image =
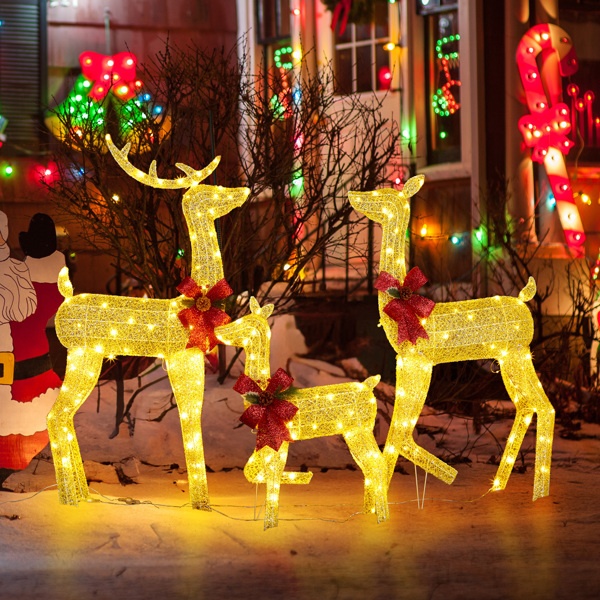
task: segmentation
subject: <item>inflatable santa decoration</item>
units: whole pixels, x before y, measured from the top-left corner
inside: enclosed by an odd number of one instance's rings
[[[55,314],[63,299],[58,290],[57,282],[59,270],[65,265],[64,255],[57,250],[55,225],[49,216],[39,213],[32,218],[27,232],[20,232],[19,241],[26,258],[23,263],[8,258],[9,250],[5,243],[7,232],[6,216],[0,212],[0,232],[4,245],[0,246],[4,261],[10,261],[10,267],[5,267],[0,276],[0,296],[6,300],[6,283],[10,280],[15,291],[10,292],[15,307],[12,312],[0,315],[2,322],[0,326],[0,350],[11,357],[12,367],[6,370],[0,386],[0,467],[3,471],[24,469],[49,441],[46,427],[46,417],[58,395],[62,381],[52,369],[47,338],[45,332],[48,321]],[[18,283],[9,273],[11,268],[24,274]]]

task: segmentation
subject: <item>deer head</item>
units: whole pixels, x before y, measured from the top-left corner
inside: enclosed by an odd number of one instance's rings
[[[357,211],[362,213],[371,220],[380,223],[384,223],[394,220],[402,220],[402,218],[410,213],[410,204],[408,199],[417,193],[424,183],[424,175],[418,175],[408,180],[404,186],[402,191],[387,188],[366,192],[358,192],[350,191],[348,194],[350,203]]]

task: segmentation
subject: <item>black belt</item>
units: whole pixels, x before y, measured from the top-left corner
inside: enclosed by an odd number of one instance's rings
[[[44,373],[52,369],[52,364],[49,353],[44,354],[44,355],[27,359],[21,361],[15,362],[14,369],[14,380],[19,380],[28,379]]]

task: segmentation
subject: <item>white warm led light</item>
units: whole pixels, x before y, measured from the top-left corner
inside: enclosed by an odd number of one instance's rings
[[[498,362],[506,388],[517,409],[515,421],[493,484],[494,491],[505,488],[533,413],[537,413],[536,459],[533,500],[549,494],[550,465],[555,412],[543,390],[533,366],[529,345],[533,336],[533,320],[526,304],[536,293],[535,281],[531,278],[517,298],[501,296],[450,303],[438,303],[428,318],[421,321],[430,339],[419,338],[414,346],[409,340],[398,345],[398,324],[383,311],[391,299],[387,293],[379,291],[379,305],[381,321],[388,339],[397,353],[395,407],[384,451],[390,482],[399,454],[447,483],[451,483],[457,474],[456,470],[417,445],[413,438],[413,432],[425,401],[430,384],[432,369],[435,364],[467,360],[494,359]],[[403,233],[407,230],[410,214],[409,198],[418,192],[425,178],[421,175],[408,180],[402,191],[387,189],[368,192],[349,192],[349,200],[354,208],[382,226],[382,232],[380,272],[387,272],[402,283],[405,278],[405,241]]]
[[[341,434],[365,477],[365,489],[364,502],[365,512],[375,513],[379,522],[388,520],[386,465],[373,434],[377,405],[372,390],[379,381],[379,376],[373,376],[361,383],[353,382],[295,390],[288,400],[298,407],[298,412],[287,425],[293,441]],[[269,361],[271,333],[267,319],[273,308],[273,304],[261,308],[256,300],[251,298],[251,314],[243,317],[234,322],[215,329],[216,335],[223,343],[244,348],[246,356],[245,374],[258,383],[263,390],[267,387],[270,371]],[[265,509],[265,529],[277,526],[278,520],[280,483],[309,483],[312,473],[287,473],[283,471],[287,457],[289,442],[283,442],[278,452],[267,445],[252,455],[244,469],[245,476],[251,483],[265,483],[267,487]]]
[[[201,415],[204,387],[204,353],[198,348],[185,349],[190,334],[181,324],[177,314],[190,304],[183,296],[171,300],[132,298],[92,294],[82,294],[74,296],[67,269],[63,269],[59,277],[59,288],[65,299],[55,318],[57,337],[68,350],[66,375],[58,397],[48,416],[48,427],[56,472],[60,502],[74,505],[89,494],[73,423],[73,416],[96,385],[104,359],[121,355],[158,357],[166,360],[169,376],[180,414],[192,505],[196,508],[208,508],[209,504],[201,429]],[[223,279],[223,268],[213,220],[239,206],[248,198],[248,188],[231,189],[198,184],[218,165],[219,157],[204,169],[198,172],[184,165],[177,165],[188,175],[174,181],[159,179],[156,174],[156,166],[153,162],[148,175],[129,164],[127,157],[129,146],[120,152],[107,135],[107,145],[120,166],[135,179],[147,185],[163,189],[189,188],[182,200],[183,211],[189,228],[192,252],[192,277],[198,285],[210,288]]]

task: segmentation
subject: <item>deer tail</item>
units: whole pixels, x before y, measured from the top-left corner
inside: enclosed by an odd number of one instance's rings
[[[73,287],[69,279],[68,271],[67,267],[63,267],[60,272],[58,278],[58,288],[60,292],[65,299],[73,297]]]
[[[363,383],[365,385],[371,390],[375,388],[375,387],[379,382],[381,378],[380,375],[374,375],[365,380]]]
[[[527,302],[532,299],[535,294],[537,289],[535,281],[533,277],[529,277],[528,283],[526,285],[520,292],[518,296],[518,299],[523,302]]]

